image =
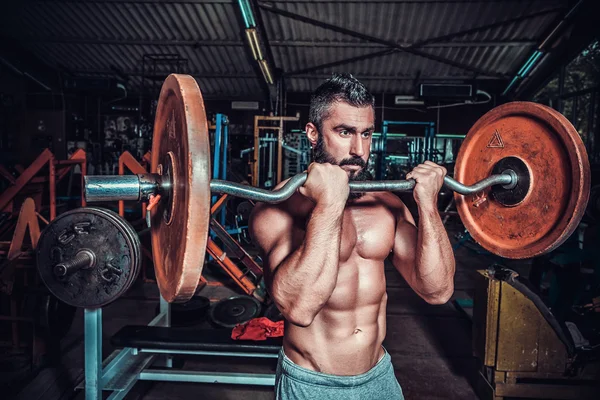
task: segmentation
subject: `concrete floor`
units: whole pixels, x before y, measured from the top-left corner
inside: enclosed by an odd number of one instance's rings
[[[392,266],[387,266],[386,271],[388,294],[387,338],[383,344],[391,355],[397,377],[403,389],[406,399],[459,399],[463,400],[477,399],[472,384],[476,371],[476,364],[471,351],[471,322],[469,316],[455,306],[452,301],[442,306],[428,305],[415,294]],[[63,342],[63,356],[60,364],[42,369],[14,398],[27,400],[84,399],[83,392],[73,390],[74,384],[83,378],[83,313],[79,311],[70,333]],[[273,399],[272,388],[209,384],[186,383],[156,383],[140,382],[126,398],[150,400],[159,399]],[[148,323],[154,315],[158,297],[155,284],[139,284],[125,296],[104,309],[104,358],[113,351],[109,343],[110,337],[124,325]],[[456,250],[457,268],[454,299],[471,298],[475,271],[486,267],[498,259],[488,255],[480,255],[464,246]],[[233,371],[242,370],[269,373],[274,371],[275,361],[249,361],[241,363],[236,358],[226,365],[220,360],[187,357],[185,369],[217,369]],[[206,287],[199,294],[214,299],[223,298],[232,293],[232,289],[220,287]],[[526,265],[512,263],[511,267],[518,269],[526,268]]]

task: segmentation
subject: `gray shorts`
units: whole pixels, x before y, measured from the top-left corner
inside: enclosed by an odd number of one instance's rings
[[[401,388],[395,376],[390,356],[386,350],[384,355],[373,368],[363,374],[351,376],[342,376],[320,373],[298,366],[285,355],[282,348],[279,355],[276,373],[275,391],[276,399],[281,400],[295,399],[344,400],[386,400],[390,399],[399,400],[404,400]]]

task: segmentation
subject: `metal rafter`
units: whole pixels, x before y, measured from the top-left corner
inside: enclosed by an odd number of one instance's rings
[[[424,47],[428,45],[443,42],[453,38],[500,27],[511,23],[520,22],[529,19],[545,15],[564,11],[564,7],[559,7],[509,19],[468,29],[455,32],[448,34],[435,37],[416,42],[410,45],[411,48]],[[534,41],[527,41],[531,44],[538,44]]]
[[[489,75],[508,79],[508,75],[491,71],[487,71],[468,65],[450,60],[443,57],[436,56],[417,49],[400,45],[392,41],[382,39],[331,24],[320,21],[298,14],[277,8],[271,4],[267,4],[262,2],[258,2],[259,7],[264,10],[293,19],[326,29],[351,36],[371,42],[381,44],[390,48],[416,55],[471,72],[478,75]]]
[[[166,70],[162,74],[159,70],[154,74],[149,75],[139,71],[116,71],[112,69],[99,69],[95,70],[77,69],[75,70],[70,70],[69,72],[74,75],[78,74],[101,75],[113,76],[118,73],[122,75],[131,76],[144,76],[150,79],[161,77],[165,78],[170,73]],[[216,78],[239,79],[257,78],[255,74],[243,73],[236,73],[228,74],[197,71],[186,71],[187,74],[200,78]]]
[[[359,61],[385,56],[393,53],[397,51],[396,49],[388,49],[390,48],[384,50],[359,56],[341,60],[323,64],[290,72],[283,75],[287,76],[291,76],[301,74],[309,73],[318,70],[337,66]]]
[[[69,44],[102,45],[150,45],[165,46],[196,47],[243,47],[244,43],[237,40],[194,40],[160,39],[156,40],[150,39],[125,39],[105,38],[57,37],[28,37],[18,39],[22,43],[46,43]],[[533,40],[495,40],[493,41],[460,41],[436,42],[422,45],[418,43],[406,43],[397,45],[408,47],[445,48],[448,47],[488,47],[493,46],[504,47],[525,47],[537,45],[537,42]],[[351,48],[386,48],[389,46],[367,42],[357,42],[299,41],[273,40],[268,42],[271,47],[320,47]]]
[[[360,74],[360,80],[383,80],[406,81],[413,81],[417,80],[443,82],[450,80],[454,82],[459,81],[468,81],[472,80],[472,75],[452,76],[447,77],[431,76],[433,77],[413,75],[412,76],[402,75],[364,75]],[[314,79],[318,80],[331,78],[331,74],[299,74],[297,75],[289,76],[290,79]],[[491,77],[486,78],[480,78],[480,80],[491,81],[498,81],[503,79]]]

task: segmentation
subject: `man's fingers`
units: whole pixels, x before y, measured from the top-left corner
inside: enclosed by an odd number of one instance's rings
[[[447,174],[447,170],[443,167],[433,163],[429,162],[428,164],[421,164],[417,166],[414,170],[418,169],[422,172],[428,171],[432,171],[439,175],[444,176]]]
[[[412,172],[417,174],[424,175],[435,173],[435,170],[421,166],[416,166],[413,170]]]

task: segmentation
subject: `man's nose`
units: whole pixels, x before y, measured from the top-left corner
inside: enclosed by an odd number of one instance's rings
[[[352,142],[351,151],[351,155],[355,155],[361,157],[364,155],[364,147],[362,139],[359,135],[355,135],[353,138]]]

